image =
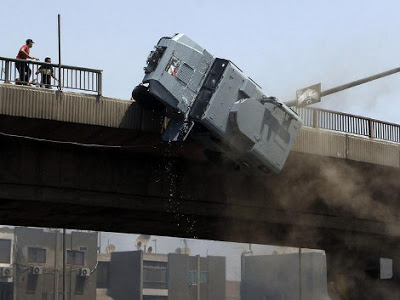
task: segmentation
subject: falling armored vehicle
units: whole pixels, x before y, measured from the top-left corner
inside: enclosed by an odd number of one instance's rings
[[[266,96],[252,79],[244,76],[242,71],[231,61],[214,57],[210,53],[183,34],[176,34],[175,36],[161,38],[148,58],[142,83],[133,90],[132,96],[139,104],[153,109],[162,108],[169,122],[163,133],[163,139],[167,141],[183,141],[190,137],[203,143],[208,150],[227,153],[236,162],[251,170],[260,170],[266,172],[279,173],[282,169],[300,130],[302,123],[298,115],[283,103],[279,102],[275,97]]]

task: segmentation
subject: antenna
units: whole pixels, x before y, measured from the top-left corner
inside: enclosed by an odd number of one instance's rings
[[[146,246],[150,240],[151,236],[149,235],[141,235],[136,239],[135,244],[137,250],[140,250],[142,247],[146,253]]]
[[[100,230],[98,237],[97,250],[99,255],[101,253],[101,249],[102,237],[102,233]]]
[[[249,255],[253,255],[252,246],[251,242],[250,244],[249,242],[249,249],[247,250],[243,250],[241,254],[243,256]]]
[[[183,244],[184,242],[185,247],[178,247],[175,251],[175,253],[180,254],[185,254],[190,255],[191,253],[191,251],[189,247],[188,246],[187,240],[185,239],[183,239]]]
[[[110,244],[106,246],[106,250],[105,248],[107,254],[111,254],[111,253],[115,252],[116,248],[115,245],[111,244]]]
[[[183,239],[183,240],[185,247],[181,249],[182,252],[180,253],[190,255],[191,253],[191,251],[189,247],[188,246],[187,240],[185,239]]]

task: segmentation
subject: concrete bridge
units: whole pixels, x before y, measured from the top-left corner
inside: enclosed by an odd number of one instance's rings
[[[400,131],[397,125],[345,114],[320,110],[303,109],[299,112],[306,124],[297,140],[283,172],[279,175],[246,176],[227,159],[213,160],[197,143],[167,144],[161,143],[159,134],[162,123],[161,116],[151,111],[142,110],[134,102],[90,95],[55,91],[9,84],[0,84],[0,219],[2,224],[78,228],[94,230],[145,233],[160,235],[295,246],[325,249],[328,257],[329,281],[336,282],[344,277],[359,284],[352,294],[356,300],[367,289],[378,286],[397,294],[395,287],[400,274],[400,261],[397,257],[400,243],[399,201]],[[379,282],[379,257],[393,258],[395,275],[391,281]]]

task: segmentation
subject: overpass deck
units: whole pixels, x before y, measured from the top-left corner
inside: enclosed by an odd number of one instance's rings
[[[162,119],[159,115],[151,111],[144,111],[132,101],[122,100],[89,94],[65,92],[8,84],[0,84],[0,132],[7,134],[14,134],[66,142],[76,142],[115,146],[132,146],[137,145],[139,136],[142,144],[146,136],[160,132]],[[305,124],[295,144],[294,151],[302,153],[331,157],[400,168],[400,126],[367,118],[330,111],[307,108],[297,109]]]

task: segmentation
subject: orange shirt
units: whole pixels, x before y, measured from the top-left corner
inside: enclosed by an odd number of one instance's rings
[[[28,56],[30,53],[30,47],[29,49],[28,45],[23,45],[16,58],[18,59],[22,59],[25,60],[29,57]],[[24,50],[28,55],[27,55],[23,52],[21,50]]]

